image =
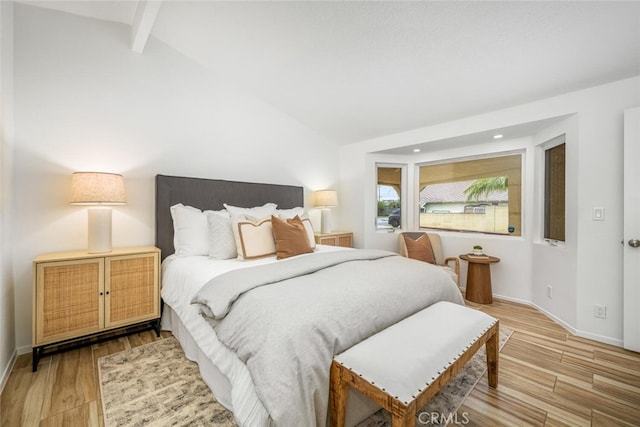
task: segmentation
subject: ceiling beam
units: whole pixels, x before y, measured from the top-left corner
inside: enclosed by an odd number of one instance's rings
[[[138,53],[142,53],[157,17],[160,8],[162,4],[162,0],[140,0],[138,2],[132,26],[132,50]]]

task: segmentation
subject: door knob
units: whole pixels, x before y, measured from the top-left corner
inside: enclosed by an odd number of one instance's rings
[[[632,239],[628,241],[629,246],[633,247],[635,248],[640,247],[640,240],[636,239]]]

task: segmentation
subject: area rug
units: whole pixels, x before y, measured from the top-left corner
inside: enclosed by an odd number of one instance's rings
[[[201,378],[197,364],[186,359],[179,343],[173,336],[165,339],[100,358],[98,364],[105,427],[170,426],[211,426],[230,427],[236,425],[232,414],[218,403],[208,387]]]
[[[105,427],[163,426],[206,426],[227,427],[236,425],[232,414],[216,401],[210,390],[201,378],[197,364],[186,359],[177,339],[171,337],[128,350],[100,358],[98,364]],[[444,420],[456,411],[486,371],[485,351],[483,346],[453,379],[423,408],[418,412],[418,416],[428,417],[430,425],[438,425],[439,420]],[[391,425],[389,413],[381,409],[357,427],[387,427]],[[500,328],[500,349],[506,343],[512,331]]]

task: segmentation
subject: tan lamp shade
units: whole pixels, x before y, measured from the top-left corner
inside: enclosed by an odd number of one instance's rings
[[[99,205],[88,208],[88,253],[105,253],[112,251],[112,211],[110,207],[101,205],[118,205],[126,204],[123,176],[119,174],[92,172],[77,172],[72,175],[71,196],[71,204],[78,205]]]
[[[71,204],[113,204],[115,205],[126,204],[126,198],[123,177],[119,174],[94,172],[77,172],[72,174],[71,197]]]
[[[329,208],[338,206],[338,201],[337,192],[334,190],[322,190],[314,192],[314,206],[320,208]]]

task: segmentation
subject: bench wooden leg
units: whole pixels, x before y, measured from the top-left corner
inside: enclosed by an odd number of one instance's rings
[[[330,408],[329,413],[331,427],[344,427],[345,423],[348,389],[348,383],[342,379],[343,370],[339,363],[333,361],[331,366],[330,375],[330,400],[329,404]]]
[[[403,418],[403,417],[396,416],[392,417],[392,420],[391,427],[415,427],[415,415],[407,414],[408,415]]]
[[[497,323],[494,327],[496,332],[487,340],[486,345],[487,368],[488,382],[490,387],[496,388],[498,384],[498,349],[499,329]]]
[[[415,427],[416,425],[415,421],[416,415],[416,402],[415,400],[407,406],[399,407],[398,402],[394,402],[391,412],[392,418],[391,423],[391,427]]]

